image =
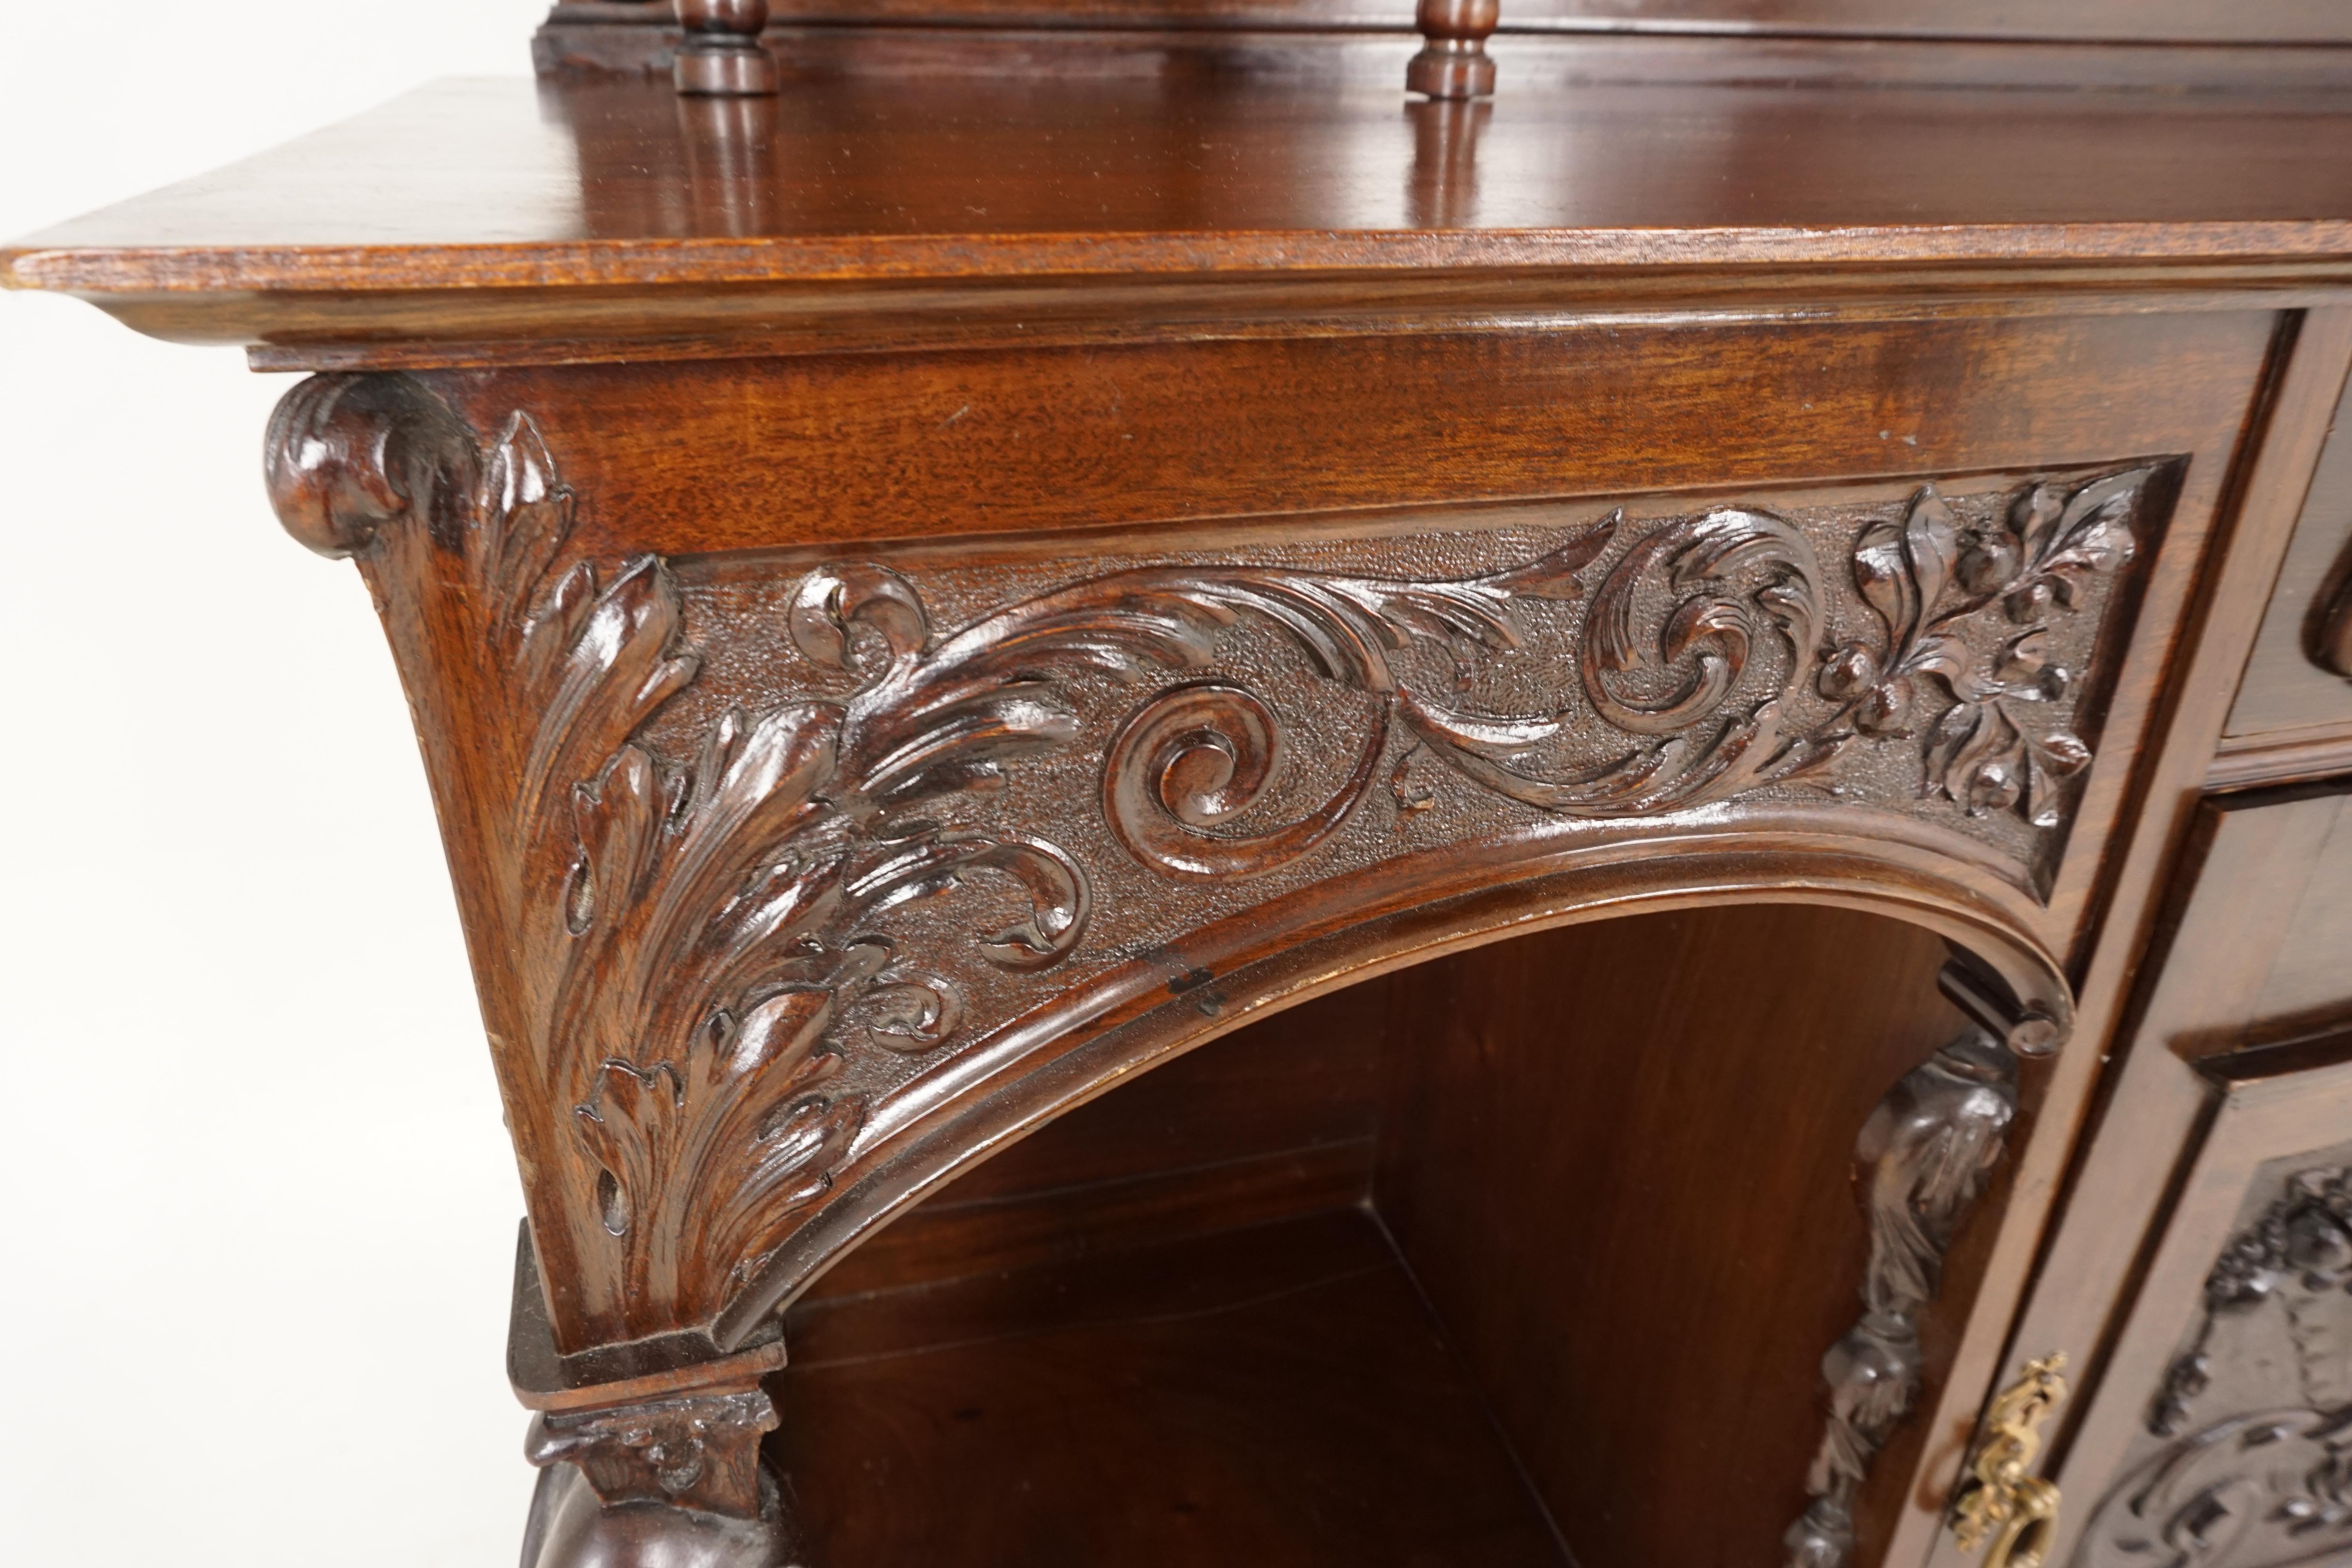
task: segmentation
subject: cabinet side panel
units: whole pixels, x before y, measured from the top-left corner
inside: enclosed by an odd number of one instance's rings
[[[1935,992],[1942,946],[1921,930],[1851,912],[1793,906],[1645,917],[1499,943],[1402,976],[1388,1057],[1378,1205],[1584,1568],[1778,1561],[1781,1533],[1806,1505],[1806,1466],[1821,1433],[1819,1355],[1853,1323],[1869,1238],[1852,1185],[1856,1133],[1889,1087],[1951,1037],[1958,1017]],[[1932,1405],[2006,1190],[2005,1166],[1951,1256],[1946,1294],[1922,1333],[1927,1397]],[[1898,1499],[1864,1493],[1854,1561],[1874,1561]],[[1915,1426],[1899,1433],[1873,1472],[1882,1495],[1911,1472],[1922,1436]]]

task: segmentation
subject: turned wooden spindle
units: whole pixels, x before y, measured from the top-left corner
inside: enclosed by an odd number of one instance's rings
[[[1415,23],[1427,42],[1408,66],[1407,90],[1439,100],[1459,100],[1490,96],[1494,91],[1496,68],[1486,49],[1486,39],[1496,29],[1499,0],[1419,0]]]
[[[776,63],[759,39],[769,16],[768,0],[676,0],[676,13],[686,35],[675,59],[675,83],[680,93],[732,96],[767,95],[779,90]]]

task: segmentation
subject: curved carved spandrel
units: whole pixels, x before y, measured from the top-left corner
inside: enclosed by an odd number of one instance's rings
[[[1806,1479],[1813,1500],[1785,1537],[1790,1568],[1845,1568],[1853,1554],[1854,1503],[1877,1453],[1914,1408],[1921,1390],[1920,1317],[1936,1298],[1946,1252],[2002,1154],[2017,1108],[2016,1059],[1991,1035],[1975,1029],[1948,1044],[1897,1082],[1866,1121],[1856,1144],[1856,1189],[1869,1224],[1872,1247],[1862,1289],[1863,1315],[1822,1358],[1828,1426]]]
[[[778,1261],[855,1168],[877,1181],[857,1202],[886,1208],[931,1178],[891,1152],[1054,1057],[1037,1047],[1120,1025],[1135,973],[1213,1014],[1219,987],[1192,979],[1240,927],[1277,946],[1329,929],[1348,887],[1386,886],[1353,920],[1440,898],[1451,877],[1501,883],[1587,856],[1622,860],[1645,836],[1688,865],[1748,850],[1723,886],[1832,888],[1837,854],[1886,852],[1888,902],[2003,944],[2045,982],[2048,1043],[2063,1031],[2063,985],[2017,912],[2063,838],[2083,761],[2081,691],[2145,516],[2149,469],[1780,510],[1743,506],[1345,544],[956,568],[586,562],[567,553],[573,499],[527,416],[484,442],[417,380],[323,376],[291,393],[272,427],[270,484],[289,528],[316,549],[356,556],[377,596],[420,722],[522,1170],[557,1348],[569,1355],[709,1333],[732,1351],[813,1260]]]

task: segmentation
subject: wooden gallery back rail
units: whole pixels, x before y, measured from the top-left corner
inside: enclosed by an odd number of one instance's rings
[[[2331,432],[2352,357],[2352,35],[2313,7],[2060,7],[2042,39],[1896,3],[1710,37],[1740,5],[1531,8],[1423,5],[1418,24],[1310,6],[1217,20],[1042,4],[944,16],[565,0],[541,36],[541,84],[446,83],[254,161],[0,250],[0,281],[79,293],[138,329],[305,371],[267,432],[268,493],[294,537],[366,576],[416,717],[525,1194],[509,1361],[541,1474],[525,1566],[1346,1563],[2284,1565],[2352,1549],[2352,425]]]

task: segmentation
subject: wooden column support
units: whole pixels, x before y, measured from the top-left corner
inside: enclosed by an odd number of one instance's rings
[[[522,1568],[586,1568],[597,1564],[657,1562],[689,1568],[789,1568],[797,1534],[761,1455],[761,1440],[779,1425],[779,1409],[762,1382],[785,1364],[785,1346],[778,1336],[736,1354],[697,1360],[693,1346],[638,1343],[617,1356],[562,1357],[554,1345],[527,1222],[519,1245],[509,1332],[509,1376],[517,1396],[533,1414],[525,1444],[526,1458],[541,1471],[525,1535]]]
[[[1939,989],[1970,1018],[1971,1027],[1897,1081],[1865,1122],[1855,1143],[1855,1189],[1870,1229],[1871,1252],[1861,1291],[1864,1312],[1822,1360],[1826,1430],[1807,1479],[1812,1502],[1785,1535],[1788,1568],[1847,1568],[1855,1546],[1855,1504],[1878,1453],[1911,1414],[1923,1386],[1920,1320],[1936,1300],[1947,1252],[2002,1157],[2018,1109],[2017,1055],[2045,1056],[2063,1041],[2063,1027],[2037,1010],[2020,1004],[1969,955],[1957,952],[1939,975]]]
[[[1492,96],[1496,68],[1486,50],[1486,40],[1497,27],[1499,0],[1419,0],[1415,24],[1427,41],[1408,66],[1407,90],[1438,100],[1460,100]]]
[[[675,82],[679,93],[719,96],[756,96],[772,94],[779,90],[776,63],[759,39],[770,16],[767,0],[676,0],[677,16],[687,35],[675,61]]]

